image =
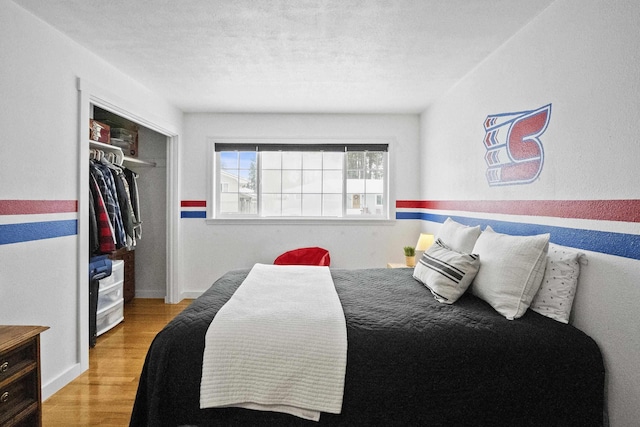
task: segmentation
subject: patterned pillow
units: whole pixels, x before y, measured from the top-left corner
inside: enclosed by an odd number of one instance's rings
[[[441,240],[437,239],[435,243],[424,253],[414,270],[413,277],[423,283],[431,292],[437,301],[448,304],[453,304],[467,289],[478,271],[480,264],[480,258],[476,255],[456,252],[444,244]]]
[[[443,243],[453,250],[462,253],[471,253],[476,241],[481,233],[480,226],[471,227],[459,223],[449,218],[446,219],[436,236],[436,239],[441,239]]]
[[[487,302],[497,311],[511,321],[522,316],[528,308],[541,283],[546,265],[546,256],[548,248],[549,234],[544,234],[532,236],[514,236],[495,232],[488,225],[476,242],[473,252],[481,257],[482,263],[471,288],[473,294]]]
[[[563,323],[568,323],[577,286],[580,269],[580,262],[584,254],[575,250],[574,249],[550,243],[547,258],[547,263],[545,273],[540,287],[531,304],[530,308],[534,311]]]

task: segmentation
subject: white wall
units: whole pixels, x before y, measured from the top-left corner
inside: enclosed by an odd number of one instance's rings
[[[415,245],[419,232],[419,221],[391,221],[385,225],[334,225],[281,225],[208,224],[202,218],[183,218],[181,222],[183,287],[185,295],[196,295],[207,289],[220,275],[233,268],[250,268],[255,262],[272,263],[277,255],[287,250],[307,246],[320,246],[330,250],[332,266],[347,268],[384,267],[388,261],[400,262],[404,260],[402,246]],[[395,218],[394,209],[396,199],[415,199],[419,194],[417,179],[414,172],[418,167],[419,115],[410,115],[250,114],[185,114],[185,149],[183,155],[182,200],[206,200],[210,175],[208,169],[209,137],[246,138],[256,137],[275,138],[388,138],[390,142],[390,188],[391,218]]]
[[[640,192],[636,184],[640,147],[637,141],[640,130],[640,80],[638,72],[640,61],[640,3],[634,0],[607,1],[603,0],[558,0],[471,73],[422,115],[422,140],[421,197],[425,200],[473,201],[478,200],[580,200],[639,199]],[[640,261],[596,252],[588,252],[589,265],[583,267],[575,308],[574,324],[594,338],[603,352],[607,373],[608,410],[611,426],[637,425],[640,414],[640,328]],[[542,137],[545,153],[543,169],[538,179],[531,184],[496,187],[489,187],[485,178],[484,120],[489,114],[513,112],[537,108],[552,102],[551,122]],[[640,234],[637,218],[621,222],[469,212],[453,212],[464,217],[530,223],[575,228],[578,235],[585,229],[624,233],[632,236]],[[424,229],[437,230],[436,222],[424,221]]]
[[[8,0],[0,0],[0,134],[0,202],[11,204],[11,200],[80,200],[81,178],[79,174],[79,143],[79,97],[77,86],[77,77],[114,93],[138,111],[180,128],[182,117],[180,112],[116,69]],[[84,293],[88,294],[86,277],[79,277],[79,239],[77,234],[71,236],[0,245],[0,324],[37,324],[51,327],[42,336],[42,359],[43,397],[46,398],[82,372],[81,359],[89,350],[80,346],[79,333],[89,320],[80,315],[79,299]],[[22,223],[59,218],[78,219],[78,211],[56,215],[0,215],[0,223]]]

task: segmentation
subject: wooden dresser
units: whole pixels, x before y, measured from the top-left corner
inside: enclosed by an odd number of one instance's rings
[[[6,427],[15,426],[42,426],[41,398],[40,355],[40,334],[49,327],[37,326],[8,326],[0,325],[0,426]]]

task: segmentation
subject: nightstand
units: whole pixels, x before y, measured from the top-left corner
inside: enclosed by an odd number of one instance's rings
[[[387,268],[412,268],[414,267],[410,267],[403,263],[387,263]]]
[[[0,326],[0,426],[42,426],[41,407],[40,347],[40,333],[50,328],[39,326]]]

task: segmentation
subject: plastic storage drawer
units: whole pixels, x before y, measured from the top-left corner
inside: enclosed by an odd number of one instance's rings
[[[124,261],[120,260],[113,260],[112,263],[112,273],[111,275],[99,280],[99,290],[109,287],[116,283],[124,280]]]
[[[121,299],[113,304],[97,312],[97,319],[96,323],[97,335],[98,336],[108,331],[124,320],[124,299]]]
[[[104,287],[99,290],[97,308],[98,312],[113,304],[123,298],[123,280],[106,287]]]

